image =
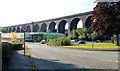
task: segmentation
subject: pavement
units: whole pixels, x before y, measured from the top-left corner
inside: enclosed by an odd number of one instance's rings
[[[24,51],[22,50],[17,50],[19,51],[15,51],[12,56],[8,64],[7,69],[7,70],[12,69],[32,69],[32,67],[30,63],[29,57],[25,55],[24,56]]]
[[[34,43],[32,44],[27,44],[27,45],[29,49],[29,51],[31,54],[32,59],[35,61],[35,66],[36,64],[37,69],[118,69],[118,62],[120,62],[118,59],[118,54],[117,50],[116,52],[96,51],[80,50],[71,49],[57,48],[48,46],[44,46],[38,43]]]

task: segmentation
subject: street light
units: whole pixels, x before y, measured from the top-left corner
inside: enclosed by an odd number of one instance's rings
[[[92,50],[94,47],[94,43],[93,41],[94,37],[93,39],[94,30],[92,28]]]

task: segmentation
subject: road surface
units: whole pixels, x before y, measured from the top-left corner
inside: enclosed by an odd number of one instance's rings
[[[118,69],[118,52],[116,51],[94,51],[82,50],[63,48],[52,47],[39,44],[40,43],[34,43],[32,44],[27,44],[28,48],[30,48],[29,50],[33,59],[35,62],[37,68],[40,69],[78,69],[76,68],[81,69]]]

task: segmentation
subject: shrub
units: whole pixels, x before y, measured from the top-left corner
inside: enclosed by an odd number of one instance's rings
[[[70,39],[65,37],[61,37],[63,38],[50,39],[47,39],[47,45],[56,46],[63,46],[70,45]]]
[[[17,50],[22,49],[22,44],[13,44],[6,42],[2,42],[2,69],[5,69],[7,64],[9,60],[12,55],[13,51]]]

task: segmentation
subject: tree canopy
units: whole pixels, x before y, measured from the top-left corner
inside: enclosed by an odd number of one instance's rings
[[[94,39],[95,40],[96,40],[100,38],[100,35],[95,32],[92,31],[92,30],[85,28],[81,28],[77,29],[74,29],[71,31],[69,36],[68,37],[72,39],[86,40],[92,40],[92,36]]]
[[[13,40],[18,39],[18,35],[17,37],[16,32],[11,32],[11,40]]]
[[[95,8],[94,6],[94,11],[92,13],[92,19],[91,17],[92,21],[94,18],[94,23],[93,21],[92,27],[95,31],[96,32],[102,35],[110,35],[111,36],[115,34],[116,36],[117,34],[117,45],[119,45],[118,38],[119,33],[120,35],[120,2],[98,2],[96,6]]]
[[[2,33],[8,33],[8,32],[5,28],[1,28]]]

